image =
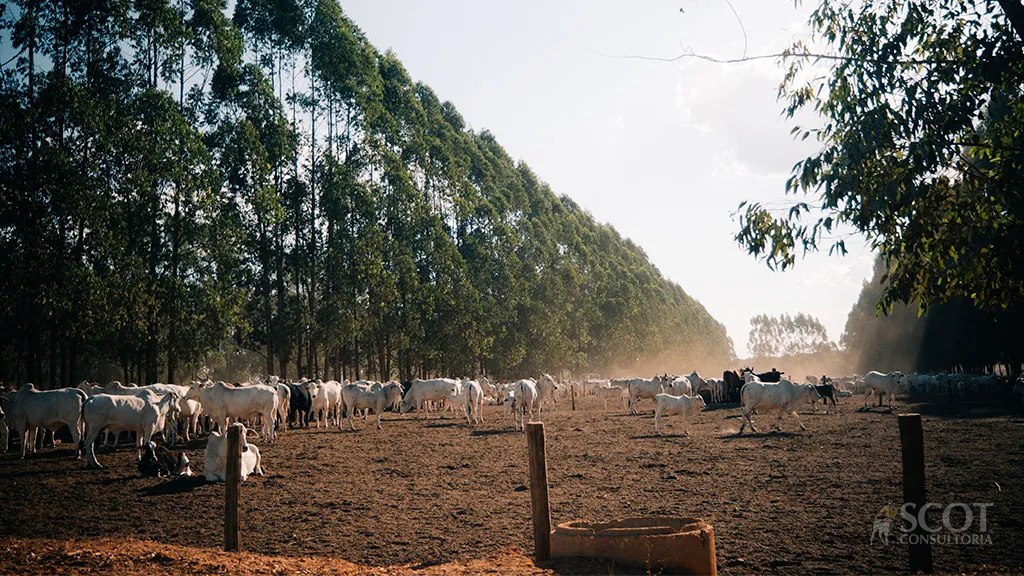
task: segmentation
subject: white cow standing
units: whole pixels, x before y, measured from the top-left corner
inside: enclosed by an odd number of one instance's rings
[[[94,446],[101,430],[105,428],[116,434],[125,431],[137,433],[136,446],[137,450],[150,442],[154,434],[163,430],[167,417],[176,415],[180,410],[180,397],[174,392],[161,396],[151,393],[138,396],[132,395],[97,395],[85,402],[82,411],[86,428],[86,449],[89,465],[98,468],[103,468],[96,459]]]
[[[742,419],[739,434],[743,432],[747,422],[755,433],[756,431],[750,415],[757,409],[770,410],[775,408],[779,409],[778,417],[774,427],[781,431],[781,420],[784,412],[791,412],[797,420],[802,430],[806,430],[796,411],[797,406],[812,399],[819,398],[818,393],[813,385],[809,384],[795,385],[787,380],[782,380],[778,383],[747,382],[741,389]]]
[[[423,380],[415,379],[405,394],[402,401],[401,412],[403,414],[415,409],[418,419],[421,411],[425,410],[426,402],[440,402],[449,396],[453,396],[459,392],[459,383],[454,379],[443,379]]]
[[[41,429],[55,431],[65,424],[69,427],[75,448],[75,460],[81,457],[80,443],[84,429],[82,419],[82,406],[89,398],[85,392],[76,388],[70,388],[48,391],[37,391],[32,383],[26,383],[17,392],[9,393],[10,405],[10,413],[7,417],[9,427],[22,436],[22,458],[25,457],[27,446],[31,444],[34,453],[35,447],[36,430]]]
[[[620,401],[624,410],[627,409],[628,395],[626,391],[622,387],[607,385],[599,386],[595,389],[597,397],[604,401],[604,410],[607,411],[609,399]]]
[[[904,383],[905,377],[901,372],[892,372],[885,374],[876,371],[872,371],[865,374],[863,378],[865,390],[865,395],[864,408],[867,408],[869,399],[871,395],[877,392],[879,399],[879,406],[882,406],[882,394],[888,394],[888,408],[893,411],[892,400],[893,396]]]
[[[539,414],[540,396],[534,379],[524,379],[514,383],[511,393],[511,397],[513,401],[512,407],[514,411],[514,419],[517,431],[520,429],[525,430],[525,417],[528,411],[530,418],[533,422],[535,408]]]
[[[402,399],[402,388],[400,383],[393,382],[382,386],[366,386],[361,383],[354,383],[344,386],[341,391],[342,399],[340,405],[344,407],[345,412],[338,425],[343,431],[344,419],[348,420],[351,430],[355,430],[352,414],[357,410],[374,409],[377,416],[377,429],[382,429],[381,423],[382,415],[386,408],[398,405]]]
[[[535,385],[539,395],[539,403],[537,409],[539,415],[541,413],[544,401],[549,398],[557,406],[556,390],[558,389],[558,385],[555,380],[551,375],[544,373],[540,379],[535,381]]]
[[[191,387],[188,396],[189,400],[197,398],[201,401],[203,409],[218,425],[221,431],[226,431],[230,420],[234,418],[250,419],[257,416],[261,417],[263,441],[272,443],[275,431],[274,416],[278,409],[278,393],[276,388],[264,385],[255,385],[244,387],[227,386],[223,381],[210,384],[203,384]]]
[[[637,402],[641,399],[652,399],[658,394],[664,393],[664,388],[667,381],[661,377],[656,377],[653,379],[635,378],[630,381],[628,386],[629,398],[629,406],[631,414],[637,414],[636,408]]]
[[[706,404],[702,396],[698,395],[692,396],[687,395],[675,396],[668,394],[658,394],[654,399],[655,425],[655,432],[660,436],[659,423],[661,416],[674,415],[681,415],[683,420],[684,430],[684,436],[689,436],[688,427],[689,419],[699,414],[702,410],[706,408]]]

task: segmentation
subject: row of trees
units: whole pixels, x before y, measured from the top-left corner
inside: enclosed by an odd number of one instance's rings
[[[793,316],[784,313],[778,316],[763,314],[754,316],[750,321],[751,327],[748,340],[748,350],[753,358],[766,358],[816,353],[835,350],[837,346],[828,339],[827,331],[824,326],[816,317],[801,312]]]
[[[66,386],[112,365],[131,382],[180,381],[212,351],[238,348],[262,356],[265,371],[286,376],[395,377],[486,372],[504,377],[544,370],[597,368],[671,357],[683,363],[721,363],[733,356],[724,327],[650,264],[642,250],[565,197],[558,197],[523,163],[512,160],[490,133],[470,130],[453,105],[410,77],[394,54],[378,52],[333,0],[237,0],[232,10],[219,0],[14,0],[0,23],[14,50],[0,81],[0,378]]]

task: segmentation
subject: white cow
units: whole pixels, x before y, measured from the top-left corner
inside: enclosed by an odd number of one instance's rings
[[[318,429],[320,427],[321,421],[325,421],[328,426],[333,425],[340,425],[341,416],[340,415],[339,405],[342,401],[342,385],[336,381],[330,381],[324,382],[317,380],[317,384],[319,388],[318,394],[312,401],[311,414],[316,415]]]
[[[96,395],[106,393],[105,388],[100,386],[94,385],[86,381],[84,381],[79,384],[78,388],[86,392],[87,396],[91,397]]]
[[[210,384],[202,384],[190,387],[188,399],[199,399],[203,409],[218,425],[221,432],[226,431],[230,420],[234,418],[252,419],[257,416],[261,417],[263,441],[273,442],[275,429],[274,416],[278,410],[278,393],[276,388],[264,385],[255,385],[244,387],[227,386],[223,381]]]
[[[275,426],[275,430],[280,426],[282,431],[287,428],[288,414],[291,404],[291,388],[285,383],[274,382],[272,385],[276,389],[278,397],[278,409],[276,414],[277,422]]]
[[[484,422],[482,413],[484,393],[482,388],[478,382],[471,380],[462,381],[462,393],[466,410],[467,423],[471,424],[475,423],[479,424]]]
[[[819,381],[817,377],[813,375],[809,375],[805,376],[805,382],[814,385],[818,385]]]
[[[339,422],[339,426],[343,431],[344,419],[347,418],[351,429],[355,430],[352,414],[357,410],[366,409],[374,409],[377,416],[377,429],[382,429],[381,423],[382,415],[386,408],[398,406],[402,399],[402,388],[400,383],[393,382],[379,387],[362,385],[362,383],[354,383],[346,385],[341,389],[341,401],[339,405],[339,412],[344,407],[345,412]]]
[[[675,396],[679,396],[684,395],[689,396],[693,394],[693,387],[688,377],[676,377],[666,386],[667,392]]]
[[[539,415],[540,396],[534,379],[522,379],[514,384],[511,392],[512,408],[514,412],[513,418],[517,429],[525,430],[525,416],[528,412],[530,417],[530,421],[533,421],[535,408]]]
[[[414,380],[402,400],[401,413],[406,413],[414,409],[417,410],[417,419],[421,411],[425,409],[426,402],[439,402],[450,396],[457,394],[459,390],[459,384],[456,380],[443,378],[431,380]]]
[[[899,388],[904,385],[905,376],[900,372],[893,372],[885,374],[876,371],[872,371],[865,374],[863,378],[865,390],[864,408],[868,407],[868,400],[871,395],[877,392],[879,399],[879,406],[882,406],[882,394],[888,394],[888,407],[892,411],[892,398]]]
[[[212,482],[225,481],[227,464],[227,434],[222,435],[215,431],[210,434],[205,452],[204,472],[207,481]],[[260,452],[256,445],[248,443],[246,439],[247,434],[244,425],[240,423],[233,423],[231,427],[241,427],[241,437],[242,441],[241,454],[241,478],[243,483],[250,474],[254,473],[260,476],[264,476]]]
[[[618,386],[605,385],[603,386],[598,386],[595,390],[597,397],[604,400],[604,410],[607,411],[607,404],[609,399],[618,400],[621,402],[623,409],[627,409],[628,396],[627,392],[622,388]]]
[[[631,414],[637,414],[636,407],[638,400],[646,398],[651,400],[658,394],[664,393],[664,389],[666,382],[664,378],[656,377],[653,379],[635,378],[630,380],[628,388],[629,396],[629,408]]]
[[[752,430],[757,432],[750,415],[757,409],[769,410],[779,408],[778,418],[775,424],[776,429],[781,430],[781,420],[784,412],[790,412],[796,417],[801,429],[806,430],[796,411],[797,406],[805,402],[819,397],[814,385],[808,384],[795,385],[789,381],[784,379],[777,383],[747,382],[741,389],[740,394],[742,406],[742,418],[739,434],[742,434],[744,428],[748,422]]]
[[[555,393],[558,387],[558,385],[555,380],[551,375],[544,373],[540,379],[535,381],[536,388],[540,396],[537,410],[539,415],[541,413],[544,400],[550,398],[557,407],[557,399]]]
[[[82,406],[88,399],[86,392],[75,388],[70,388],[48,391],[37,391],[32,383],[27,383],[16,392],[9,393],[10,409],[7,419],[9,427],[22,436],[22,458],[25,457],[27,446],[31,444],[34,453],[36,432],[40,428],[55,431],[63,425],[68,425],[75,448],[75,460],[81,457],[80,442],[84,430],[82,420]]]
[[[175,392],[161,396],[150,393],[141,396],[100,394],[89,399],[82,408],[86,429],[86,451],[89,465],[98,468],[103,468],[96,459],[94,445],[101,431],[105,428],[116,434],[123,431],[136,432],[137,436],[136,445],[137,449],[150,442],[154,433],[162,431],[167,418],[180,411],[180,398]]]
[[[689,436],[688,431],[688,426],[689,418],[696,416],[700,411],[706,408],[706,404],[703,398],[699,395],[691,396],[687,395],[675,396],[668,394],[658,394],[654,399],[655,425],[655,432],[660,435],[659,425],[660,417],[670,415],[681,415],[683,419],[684,429],[684,436]]]

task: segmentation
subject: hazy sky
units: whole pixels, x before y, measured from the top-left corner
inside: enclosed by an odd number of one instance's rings
[[[394,49],[414,79],[429,84],[440,98],[453,101],[471,128],[491,130],[512,157],[525,160],[557,194],[565,194],[642,247],[659,270],[704,304],[713,316],[725,324],[740,356],[745,356],[750,317],[759,313],[807,312],[821,319],[833,340],[838,340],[864,279],[870,276],[872,255],[857,236],[846,241],[851,253],[844,258],[813,254],[785,273],[774,273],[745,253],[732,239],[739,226],[731,215],[743,199],[777,203],[784,198],[784,182],[793,164],[815,150],[815,144],[793,142],[775,94],[783,71],[771,60],[737,65],[722,65],[693,60],[667,63],[611,58],[604,55],[676,56],[685,49],[726,59],[743,55],[744,35],[725,0],[540,1],[484,2],[473,0],[342,0],[342,7],[380,50]],[[747,32],[747,55],[777,52],[802,34],[808,6],[794,9],[792,0],[732,0]]]

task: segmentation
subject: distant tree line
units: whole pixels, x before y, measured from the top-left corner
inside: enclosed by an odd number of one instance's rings
[[[386,378],[485,372],[503,377],[560,369],[591,370],[669,356],[685,364],[724,363],[734,356],[723,325],[649,263],[643,251],[564,196],[558,197],[523,163],[512,160],[489,132],[471,130],[451,103],[441,101],[428,86],[412,81],[395,54],[378,52],[333,0],[237,0],[229,14],[226,2],[211,0],[17,0],[7,3],[0,27],[14,50],[3,63],[0,95],[0,379],[67,386],[103,367],[115,366],[127,381],[181,381],[206,355],[230,346],[261,354],[267,372],[289,377]]]
[[[765,358],[806,354],[835,350],[837,346],[828,339],[826,327],[815,317],[801,312],[793,316],[786,314],[775,316],[762,314],[752,317],[750,321],[751,327],[748,338],[748,350],[753,358]]]
[[[919,315],[919,307],[914,303],[907,305],[895,304],[890,309],[879,303],[885,286],[885,263],[880,259],[875,262],[873,278],[865,283],[859,298],[849,315],[841,343],[851,354],[858,372],[899,369],[926,373],[962,371],[980,373],[1002,366],[1012,374],[1019,373],[1024,362],[1024,338],[1020,338],[1020,330],[1024,323],[1024,307],[1017,305],[995,311],[978,307],[967,298],[956,298],[944,303],[930,306],[925,315]]]

